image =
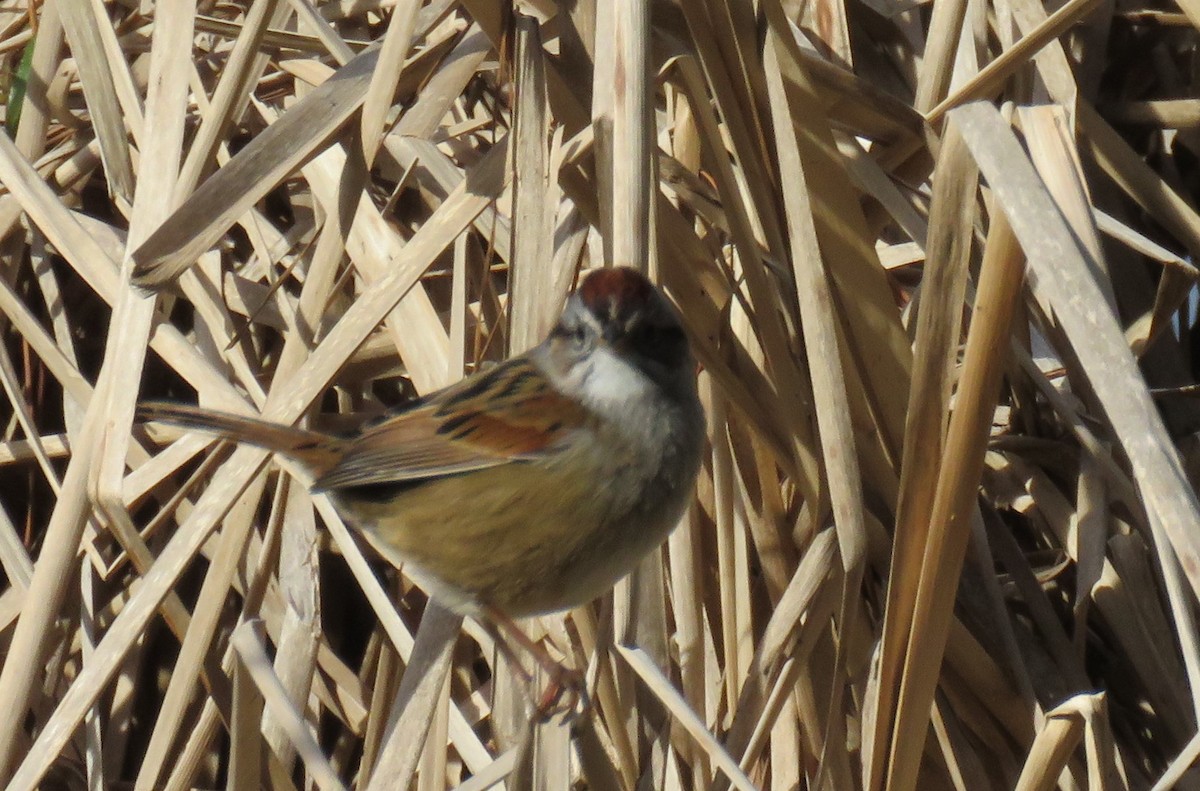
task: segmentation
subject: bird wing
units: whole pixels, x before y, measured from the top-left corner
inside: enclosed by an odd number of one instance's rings
[[[586,408],[556,391],[543,372],[527,359],[517,358],[432,395],[416,407],[386,419],[365,429],[359,436],[346,442],[346,451],[339,462],[316,480],[315,489],[323,490],[386,483],[413,482],[537,458],[555,451],[570,433],[582,427],[589,418]]]

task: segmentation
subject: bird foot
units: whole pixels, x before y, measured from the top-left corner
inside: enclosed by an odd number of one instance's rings
[[[586,713],[590,707],[590,700],[587,693],[584,673],[556,663],[553,667],[545,667],[549,680],[536,701],[534,716],[537,722],[544,723],[560,717],[560,724],[567,725]]]
[[[522,680],[534,706],[533,719],[539,723],[544,723],[560,716],[563,725],[573,722],[590,707],[584,674],[566,666],[549,654],[544,647],[531,639],[514,621],[498,608],[485,606],[486,618],[483,622],[495,640],[497,646],[509,661],[514,671]],[[534,698],[533,677],[523,667],[514,647],[523,649],[544,672],[547,682],[539,695]],[[512,644],[505,638],[504,632],[512,639]]]

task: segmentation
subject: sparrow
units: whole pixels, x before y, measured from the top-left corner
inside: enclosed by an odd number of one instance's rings
[[[181,404],[151,403],[141,408],[142,417],[204,431],[265,448],[296,461],[312,478],[311,490],[328,494],[340,514],[378,550],[444,605],[493,629],[502,625],[551,675],[552,683],[571,683],[563,668],[518,629],[511,619],[569,609],[604,593],[665,539],[685,511],[701,462],[706,435],[704,413],[697,393],[696,368],[678,310],[645,276],[630,268],[598,269],[584,278],[546,339],[530,351],[472,375],[343,437]]]

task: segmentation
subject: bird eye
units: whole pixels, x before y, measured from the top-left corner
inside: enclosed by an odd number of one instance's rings
[[[568,325],[560,324],[552,331],[552,336],[569,342],[576,348],[582,348],[586,345],[587,337],[587,330],[585,326],[581,324]]]

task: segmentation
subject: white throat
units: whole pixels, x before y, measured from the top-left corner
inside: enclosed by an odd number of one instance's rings
[[[578,380],[572,383],[578,389],[581,399],[599,413],[619,419],[625,410],[647,402],[653,395],[654,385],[643,372],[620,357],[608,347],[600,346],[594,352],[589,363],[577,367],[580,371],[570,378]]]

